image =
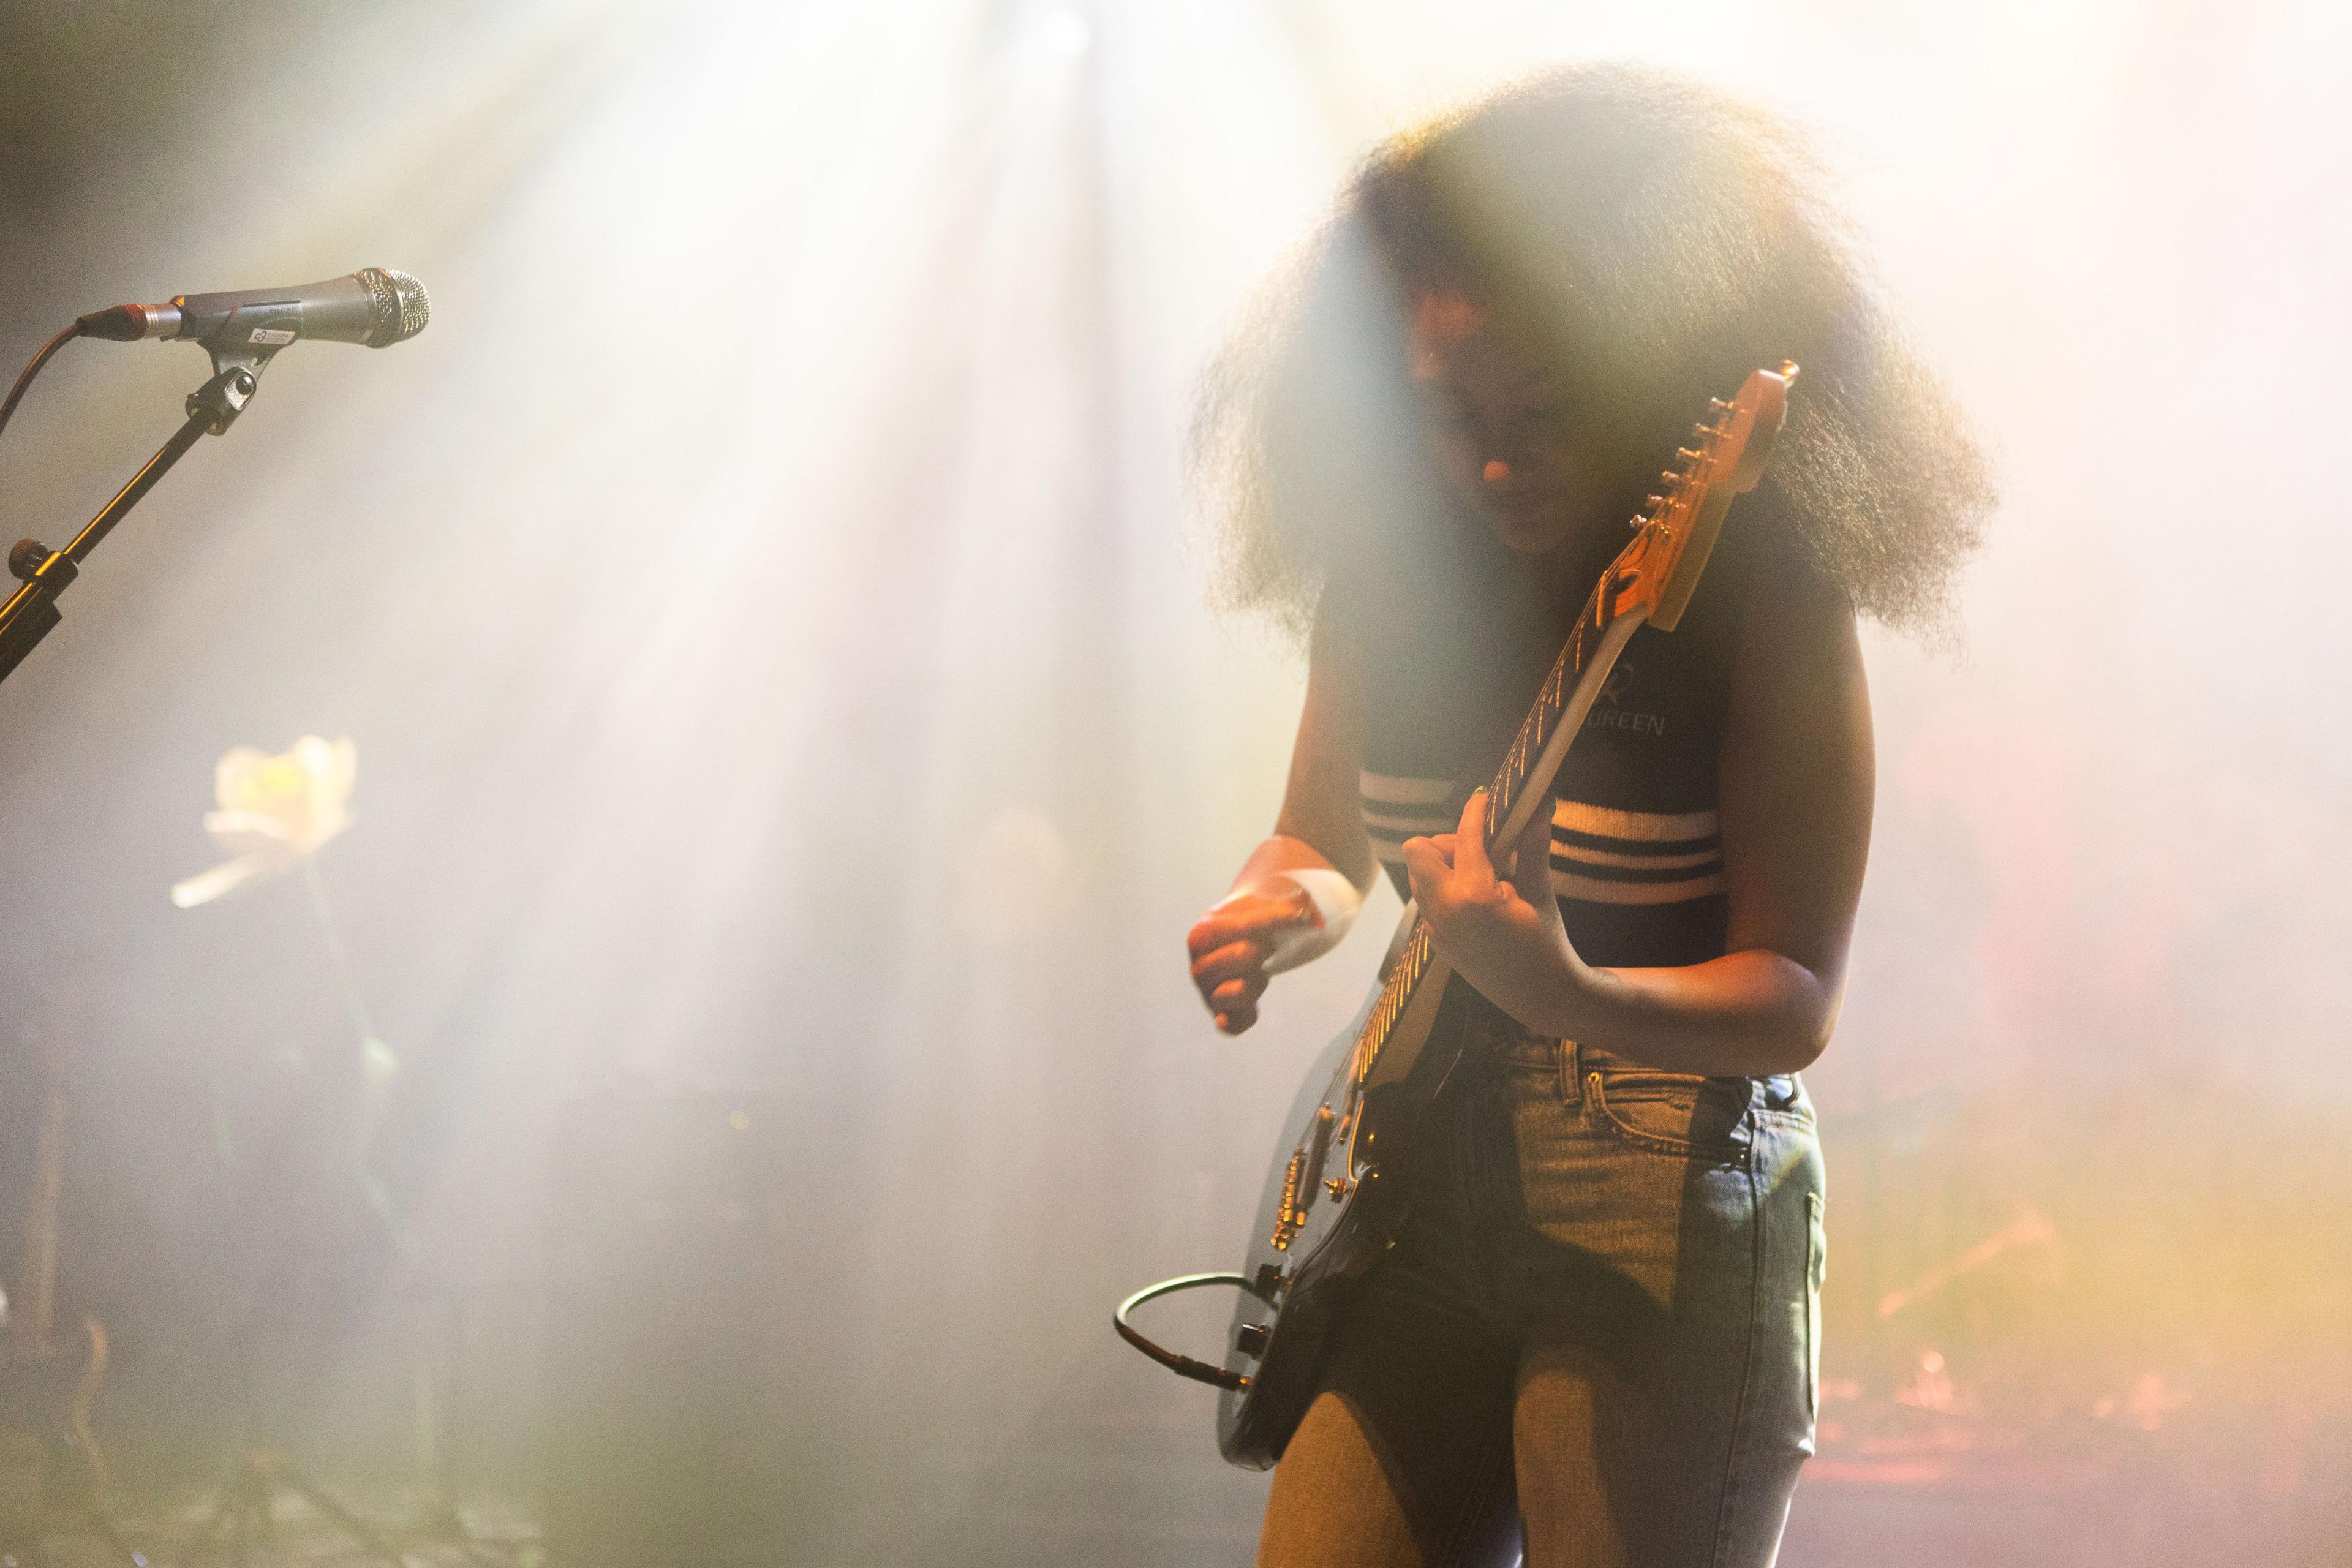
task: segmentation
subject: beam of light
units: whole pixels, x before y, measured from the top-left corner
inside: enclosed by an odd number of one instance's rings
[[[103,953],[117,1034],[192,1104],[309,1016],[307,930],[257,895],[198,938],[150,917],[196,856],[207,769],[226,746],[350,732],[370,758],[352,830],[320,858],[378,1025],[415,1075],[446,1084],[434,1157],[404,1199],[426,1244],[486,1273],[533,1237],[547,1119],[578,1083],[755,1080],[785,1090],[811,1185],[793,1245],[830,1294],[778,1335],[827,1350],[806,1419],[847,1458],[836,1544],[910,1558],[991,1514],[986,1478],[1049,1452],[1082,1395],[1208,1438],[1189,1389],[1137,1393],[1097,1310],[1143,1278],[1227,1263],[1293,1074],[1352,1007],[1378,938],[1285,981],[1248,1041],[1213,1039],[1183,983],[1177,938],[1273,817],[1299,672],[1201,609],[1175,469],[1192,374],[1254,280],[1304,230],[1369,138],[1497,79],[1570,55],[1654,58],[1763,94],[1821,129],[1894,289],[2000,449],[2008,508],[1968,586],[1958,659],[1874,638],[1883,796],[1854,997],[1815,1088],[1829,1107],[2013,1105],[2051,1076],[2342,1100],[2331,970],[2351,752],[2331,605],[2348,554],[2329,500],[2347,263],[2346,153],[2322,71],[2347,24],[2317,6],[2157,22],[2112,3],[1868,12],[1828,0],[1687,6],[1378,4],[661,5],[512,0],[464,13],[400,5],[290,33],[247,121],[167,134],[37,226],[61,255],[22,275],[53,314],[166,292],[399,264],[432,285],[433,328],[383,356],[304,346],[273,366],[247,420],[174,474],[77,586],[64,627],[0,694],[12,818],[0,864],[58,913],[25,938],[24,966]],[[102,361],[95,348],[54,372],[0,452],[22,515],[74,515],[201,375],[189,350]],[[1245,1540],[1255,1482],[1209,1469],[1202,1529]],[[2147,1260],[2076,1245],[2071,1191],[2050,1199],[2077,1279],[2122,1278]],[[2273,1257],[2252,1243],[2228,1274],[2248,1301]],[[169,1172],[129,1183],[170,1230]]]

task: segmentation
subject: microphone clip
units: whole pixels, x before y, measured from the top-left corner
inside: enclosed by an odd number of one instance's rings
[[[215,373],[214,380],[188,400],[188,412],[194,414],[199,399],[205,399],[215,416],[209,433],[222,435],[248,401],[260,374],[276,353],[298,340],[302,323],[302,306],[297,301],[242,305],[198,341],[209,355]],[[210,396],[219,388],[225,395],[216,401]],[[241,377],[229,376],[232,370],[243,373]]]
[[[215,370],[214,377],[185,400],[185,410],[193,419],[202,412],[209,415],[205,430],[213,436],[224,435],[251,399],[259,375],[276,353],[297,340],[301,323],[301,306],[291,301],[241,306],[199,342],[208,353]]]
[[[184,409],[190,419],[206,418],[205,432],[216,436],[224,434],[249,402],[257,384],[257,374],[268,360],[267,354],[248,363],[232,360],[225,363],[215,352],[216,374],[184,401]]]

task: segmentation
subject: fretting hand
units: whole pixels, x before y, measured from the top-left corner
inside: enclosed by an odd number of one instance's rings
[[[1538,805],[1499,873],[1485,848],[1486,791],[1479,790],[1467,802],[1456,832],[1405,840],[1402,854],[1420,915],[1430,924],[1438,951],[1462,977],[1517,1021],[1542,1035],[1564,1034],[1560,1025],[1591,984],[1591,972],[1576,954],[1568,938],[1550,884],[1551,813]],[[1519,881],[1527,882],[1535,896],[1522,896]]]

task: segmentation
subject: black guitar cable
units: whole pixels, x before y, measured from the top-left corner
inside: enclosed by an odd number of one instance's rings
[[[34,378],[56,352],[68,341],[84,334],[85,327],[78,321],[58,333],[37,353],[18,378],[4,402],[0,402],[0,432],[4,432],[8,421]]]

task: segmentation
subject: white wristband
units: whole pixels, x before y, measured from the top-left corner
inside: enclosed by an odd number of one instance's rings
[[[1269,872],[1229,895],[1227,900],[1250,895],[1286,898],[1303,895],[1302,920],[1272,934],[1265,970],[1271,974],[1298,966],[1334,949],[1344,937],[1361,907],[1362,897],[1349,879],[1336,870],[1319,868],[1303,868]]]

